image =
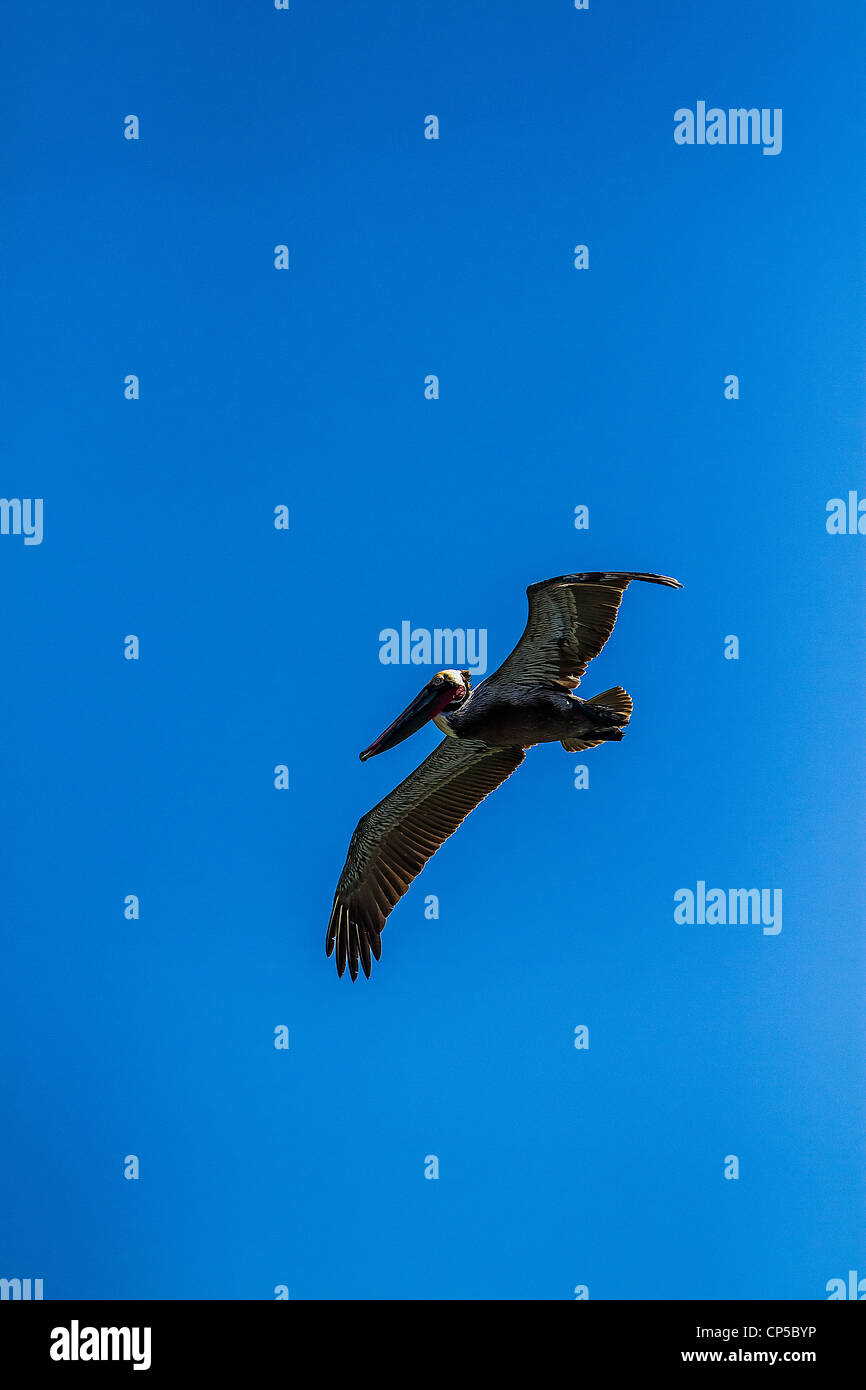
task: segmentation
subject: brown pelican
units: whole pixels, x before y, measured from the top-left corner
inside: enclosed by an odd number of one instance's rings
[[[524,761],[525,749],[539,743],[561,741],[567,752],[582,751],[622,737],[632,712],[632,699],[619,685],[585,701],[571,693],[611,635],[625,588],[634,579],[680,589],[678,580],[650,573],[590,572],[559,576],[528,587],[529,617],[520,641],[502,665],[473,691],[469,671],[439,671],[401,715],[360,755],[362,761],[397,745],[431,719],[446,736],[425,761],[357,824],[335,895],[326,938],[326,954],[336,953],[337,972],[341,977],[347,964],[353,981],[360,966],[369,979],[372,957],[381,958],[381,932],[390,913],[430,857],[474,808]]]

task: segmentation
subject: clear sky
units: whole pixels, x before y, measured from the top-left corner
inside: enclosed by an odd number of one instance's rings
[[[44,500],[42,544],[0,534],[5,681],[0,1277],[43,1277],[45,1297],[294,1298],[574,1298],[826,1298],[826,1281],[866,1267],[863,1233],[863,535],[828,535],[827,501],[866,493],[864,465],[864,7],[789,0],[639,3],[383,3],[161,3],[16,8],[5,42],[3,497]],[[323,947],[331,900],[354,823],[435,745],[433,728],[363,766],[357,758],[435,669],[381,663],[379,632],[392,627],[484,629],[492,671],[523,630],[527,583],[597,567],[660,571],[683,581],[681,592],[634,585],[582,695],[623,683],[636,702],[626,739],[580,757],[544,746],[449,840],[390,918],[372,981],[339,981]],[[782,110],[782,148],[676,144],[674,112],[696,106]],[[782,890],[782,929],[674,921],[675,892],[710,887]]]

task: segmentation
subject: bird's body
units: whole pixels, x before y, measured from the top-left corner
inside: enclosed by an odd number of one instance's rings
[[[469,694],[464,704],[453,713],[436,716],[434,721],[442,731],[455,737],[480,739],[491,745],[530,747],[540,743],[585,738],[594,734],[601,739],[600,730],[618,730],[623,720],[609,715],[598,706],[564,691],[528,688],[499,695],[494,687],[488,690],[486,682]]]
[[[360,821],[352,837],[346,862],[336,891],[326,939],[327,954],[335,952],[340,976],[347,965],[354,980],[361,967],[369,977],[372,957],[379,959],[384,922],[421,868],[470,811],[516,769],[534,744],[560,741],[568,751],[583,751],[606,741],[620,741],[633,709],[630,696],[618,686],[586,701],[572,694],[591,659],[599,653],[613,629],[623,592],[633,579],[679,589],[679,581],[656,574],[628,572],[587,572],[544,581],[528,588],[529,617],[522,637],[506,661],[473,691],[468,671],[446,670],[438,673],[399,717],[361,756],[362,761],[395,745],[432,719],[446,736],[428,758]]]

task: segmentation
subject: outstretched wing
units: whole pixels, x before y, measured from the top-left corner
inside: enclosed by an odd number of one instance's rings
[[[361,819],[351,839],[347,859],[335,895],[326,941],[327,955],[336,951],[337,974],[342,975],[347,963],[353,980],[357,978],[359,963],[369,979],[372,955],[378,960],[381,953],[380,934],[390,913],[427,861],[473,809],[518,767],[526,755],[520,747],[492,747],[480,740],[448,737],[443,740],[428,758],[388,796]]]
[[[590,661],[599,654],[613,630],[624,591],[633,579],[677,588],[683,586],[671,577],[647,573],[615,572],[588,572],[561,576],[534,584],[527,589],[529,617],[523,634],[508,658],[485,682],[485,689],[492,694],[495,686],[530,684],[570,690],[578,685]]]

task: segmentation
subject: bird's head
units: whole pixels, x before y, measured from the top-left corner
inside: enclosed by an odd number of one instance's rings
[[[437,673],[410,704],[370,747],[360,753],[360,759],[364,761],[397,745],[441,713],[453,712],[465,703],[469,696],[471,684],[470,672],[447,669]]]

